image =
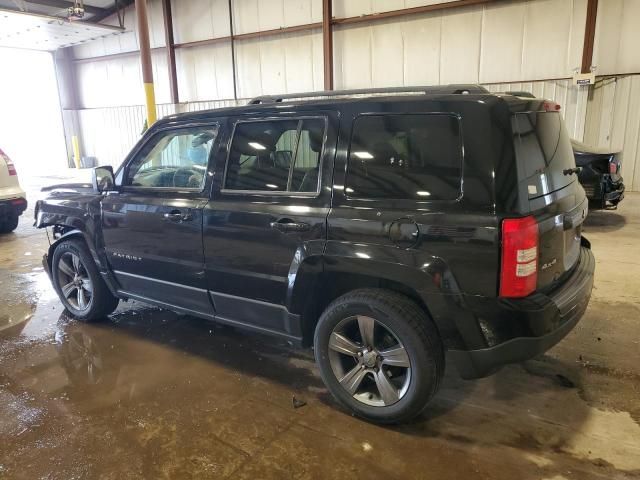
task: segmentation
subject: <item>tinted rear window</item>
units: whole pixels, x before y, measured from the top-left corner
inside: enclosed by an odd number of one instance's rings
[[[366,115],[357,118],[354,123],[349,156],[345,191],[349,197],[379,199],[452,200],[458,198],[460,193],[462,164],[462,146],[459,119],[453,115],[441,114],[390,114],[386,115]]]
[[[517,159],[519,180],[526,182],[529,198],[534,198],[561,189],[576,180],[576,175],[564,175],[563,170],[575,167],[575,161],[570,140],[560,114],[556,112],[532,112],[514,114],[513,119],[514,142]]]

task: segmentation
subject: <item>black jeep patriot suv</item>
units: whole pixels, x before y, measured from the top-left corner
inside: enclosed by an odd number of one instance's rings
[[[97,167],[93,185],[50,187],[50,195],[36,206],[36,227],[52,227],[55,240],[43,262],[67,311],[80,320],[96,320],[112,312],[120,299],[135,299],[202,318],[279,336],[299,345],[313,345],[322,378],[336,399],[364,418],[385,423],[406,421],[421,412],[438,389],[448,359],[464,378],[484,377],[506,364],[525,360],[547,351],[574,327],[586,309],[591,292],[595,262],[588,241],[580,235],[588,204],[577,178],[572,148],[556,103],[539,99],[493,94],[476,85],[456,85],[382,90],[325,92],[253,99],[247,106],[167,116],[149,129],[115,173],[108,167]]]

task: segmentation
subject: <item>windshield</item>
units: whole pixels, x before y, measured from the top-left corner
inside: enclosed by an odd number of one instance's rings
[[[545,195],[565,187],[576,180],[576,174],[564,174],[565,169],[575,168],[575,161],[570,140],[559,112],[529,112],[514,114],[512,123],[514,134],[514,144],[517,158],[519,182],[526,182],[528,194],[530,199]]]

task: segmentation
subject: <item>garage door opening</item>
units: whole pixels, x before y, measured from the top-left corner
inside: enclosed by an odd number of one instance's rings
[[[50,52],[5,48],[0,48],[0,146],[16,165],[22,183],[31,183],[37,177],[66,172],[68,168],[67,155],[53,57]]]

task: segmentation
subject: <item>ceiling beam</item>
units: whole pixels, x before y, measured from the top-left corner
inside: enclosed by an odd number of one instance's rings
[[[72,1],[64,0],[25,0],[26,4],[31,4],[45,6],[53,8],[66,9],[75,5]],[[98,15],[103,14],[108,10],[106,9],[89,5],[85,5],[84,8],[86,13],[93,15]]]
[[[116,14],[118,10],[122,10],[127,7],[133,4],[135,0],[120,0],[115,3],[113,7],[105,9],[103,13],[97,14],[91,18],[91,21],[96,23],[101,21],[110,16]]]
[[[479,5],[492,3],[505,0],[454,0],[452,1],[415,7],[406,8],[352,17],[338,18],[334,18],[332,23],[338,25],[343,25],[367,22],[376,21],[404,16],[428,13]]]

